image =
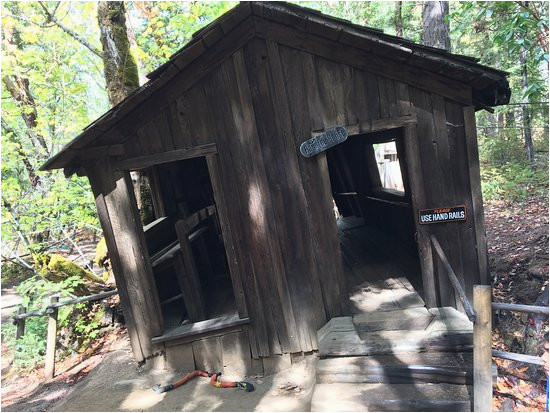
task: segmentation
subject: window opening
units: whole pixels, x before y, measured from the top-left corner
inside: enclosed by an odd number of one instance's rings
[[[153,273],[161,307],[166,331],[182,325],[214,318],[235,313],[237,309],[220,225],[218,219],[211,181],[205,157],[198,157],[159,165],[149,168],[144,175],[153,178],[148,180],[156,217],[154,221],[144,226],[145,238],[153,269]]]
[[[404,188],[400,162],[395,141],[389,141],[391,142],[377,143],[373,144],[382,189],[395,191],[404,194]]]

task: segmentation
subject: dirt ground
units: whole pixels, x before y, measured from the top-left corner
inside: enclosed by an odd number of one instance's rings
[[[242,379],[253,384],[255,389],[252,393],[237,389],[218,389],[209,385],[209,380],[198,376],[184,385],[167,393],[158,394],[151,390],[152,385],[172,383],[182,377],[183,372],[152,371],[144,371],[138,368],[132,358],[128,339],[124,335],[111,344],[108,352],[101,356],[102,361],[93,367],[84,379],[76,379],[76,383],[70,383],[75,374],[63,374],[44,386],[37,386],[31,393],[22,399],[2,398],[2,411],[9,411],[309,411],[315,377],[316,358],[304,360],[277,374],[264,377],[249,377]]]
[[[249,393],[235,389],[218,389],[211,387],[206,379],[200,377],[173,391],[158,395],[150,389],[155,384],[166,384],[176,380],[185,372],[145,371],[138,369],[132,359],[127,337],[123,329],[114,331],[94,342],[86,354],[64,360],[56,365],[59,374],[51,383],[43,384],[43,374],[40,368],[36,371],[20,373],[12,371],[2,356],[2,411],[308,411],[314,384],[316,359],[306,360],[274,376],[242,378],[254,384],[256,391]],[[533,304],[539,299],[544,288],[548,286],[548,198],[532,198],[525,202],[513,203],[488,203],[485,208],[487,235],[494,301]],[[499,376],[494,395],[494,411],[545,411],[546,373],[544,369],[495,358]],[[548,319],[534,320],[526,316],[503,312],[495,318],[496,324],[493,331],[493,348],[540,356],[544,351],[544,341],[548,339]],[[2,355],[7,351],[2,344]]]
[[[548,253],[548,198],[541,197],[513,203],[497,202],[486,204],[485,213],[489,257],[493,289],[493,301],[500,302],[548,306]],[[493,399],[494,411],[544,411],[546,402],[546,383],[548,371],[541,367],[495,358],[498,369],[498,380]],[[501,350],[536,356],[541,356],[544,352],[544,344],[548,342],[548,318],[543,316],[534,316],[523,313],[500,312],[494,319],[493,338],[493,348]],[[544,297],[546,293],[546,301],[538,302]]]

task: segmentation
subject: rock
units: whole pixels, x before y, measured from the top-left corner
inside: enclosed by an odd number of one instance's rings
[[[91,272],[85,269],[77,264],[58,254],[38,254],[34,256],[34,260],[38,268],[41,275],[48,280],[57,283],[62,282],[72,277],[82,280],[80,284],[75,285],[73,293],[79,296],[83,296],[97,293],[104,290],[104,283],[102,279]]]

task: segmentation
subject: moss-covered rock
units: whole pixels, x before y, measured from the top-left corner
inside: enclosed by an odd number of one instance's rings
[[[58,254],[35,254],[34,260],[41,275],[46,279],[53,282],[60,283],[70,278],[82,281],[79,283],[73,283],[74,292],[73,293],[79,296],[94,294],[104,290],[104,281],[99,277],[88,271],[79,265]]]
[[[98,266],[104,267],[105,263],[108,258],[108,251],[105,238],[106,237],[102,237],[98,243],[96,247],[96,251],[94,261]]]

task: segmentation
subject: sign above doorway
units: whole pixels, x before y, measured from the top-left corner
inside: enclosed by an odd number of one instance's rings
[[[348,137],[347,130],[343,127],[337,127],[327,131],[308,140],[303,142],[300,146],[300,152],[305,157],[312,157],[328,149],[345,141]]]

